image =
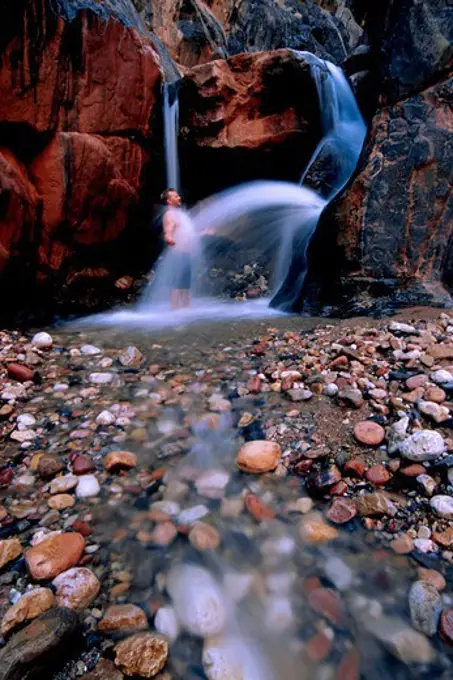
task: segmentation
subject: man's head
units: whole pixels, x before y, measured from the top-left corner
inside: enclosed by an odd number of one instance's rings
[[[182,199],[176,190],[172,188],[168,188],[161,195],[161,201],[166,205],[174,207],[180,207],[182,203]]]

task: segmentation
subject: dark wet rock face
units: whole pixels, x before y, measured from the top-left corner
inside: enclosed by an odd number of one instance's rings
[[[68,644],[74,649],[77,638],[76,634],[78,623],[78,617],[71,609],[56,608],[47,612],[13,636],[6,646],[0,652],[0,680],[37,680],[44,677],[51,672],[62,656],[67,657]]]

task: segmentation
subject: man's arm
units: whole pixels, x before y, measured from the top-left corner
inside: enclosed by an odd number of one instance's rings
[[[174,220],[167,210],[164,216],[163,221],[163,225],[164,239],[168,246],[175,246],[176,244],[174,237],[176,226],[175,220]]]

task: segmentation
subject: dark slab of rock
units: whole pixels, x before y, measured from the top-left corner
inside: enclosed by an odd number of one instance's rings
[[[61,658],[67,656],[74,647],[74,639],[78,626],[78,616],[74,611],[64,608],[55,608],[45,613],[12,637],[5,647],[0,652],[0,680],[42,680],[51,676],[51,668],[56,666]]]

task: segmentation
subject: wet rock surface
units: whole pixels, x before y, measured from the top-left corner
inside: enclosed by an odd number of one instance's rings
[[[384,669],[391,659],[401,678],[409,679],[417,663],[423,680],[451,670],[451,565],[453,557],[451,461],[453,443],[448,421],[437,422],[412,400],[411,393],[445,386],[442,406],[448,409],[450,358],[434,358],[433,347],[445,346],[453,325],[449,315],[433,313],[426,319],[416,312],[397,321],[324,323],[291,318],[234,327],[233,332],[215,326],[143,336],[52,332],[52,345],[41,352],[41,382],[25,382],[15,398],[9,391],[14,382],[3,358],[21,363],[33,338],[13,332],[1,334],[3,403],[11,407],[0,425],[5,448],[0,457],[1,592],[3,652],[12,662],[5,678],[29,678],[22,632],[39,623],[33,665],[39,673],[49,648],[60,649],[48,680],[126,676],[186,679],[203,672],[206,677],[298,678],[296,669],[308,664],[312,678],[323,678],[325,664],[371,680],[374,672],[366,653],[371,639]],[[288,398],[286,387],[297,374],[298,390],[310,390],[312,398],[297,403]],[[118,359],[131,346],[143,357],[132,373]],[[61,618],[80,622],[78,637],[66,638]],[[90,375],[107,371],[114,376],[109,383],[93,383]],[[347,388],[361,394],[356,403],[337,396]],[[32,433],[23,442],[10,437],[14,430]],[[373,433],[376,439],[356,435],[364,425]],[[415,344],[420,349],[416,359],[405,356]],[[422,359],[428,348],[434,361],[428,367]]]

